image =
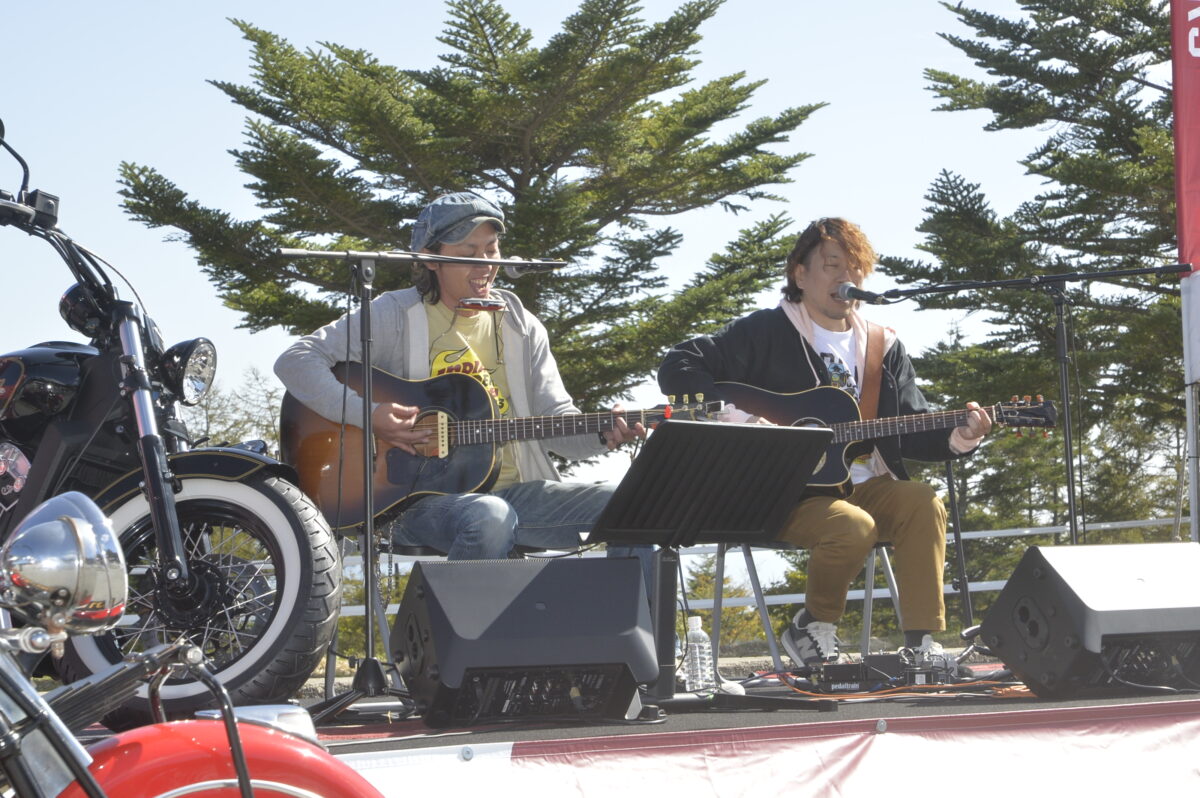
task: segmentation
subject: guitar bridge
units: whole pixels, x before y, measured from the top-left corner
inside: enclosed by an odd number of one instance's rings
[[[438,448],[438,457],[443,459],[449,456],[449,416],[446,412],[438,411],[436,415],[436,421]]]

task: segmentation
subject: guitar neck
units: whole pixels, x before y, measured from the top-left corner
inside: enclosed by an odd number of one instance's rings
[[[894,436],[917,432],[947,429],[966,425],[970,410],[960,409],[895,417],[888,417],[863,421],[833,423],[830,428],[834,431],[833,443],[846,443]],[[997,406],[992,405],[979,408],[995,422],[997,414]]]
[[[452,445],[499,443],[515,440],[553,438],[600,433],[613,429],[618,418],[624,418],[629,426],[640,423],[647,427],[664,419],[665,415],[662,411],[633,410],[616,413],[610,411],[589,413],[476,420],[454,420],[449,423],[450,441]]]

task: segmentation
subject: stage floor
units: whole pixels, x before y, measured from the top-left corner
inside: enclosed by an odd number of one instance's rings
[[[392,699],[363,699],[340,718],[317,726],[321,742],[333,753],[410,750],[450,745],[579,739],[595,737],[741,729],[794,724],[829,724],[885,721],[892,728],[895,721],[944,716],[985,716],[997,713],[1034,713],[1066,719],[1101,707],[1121,712],[1127,708],[1160,706],[1167,713],[1195,713],[1200,720],[1200,698],[1193,694],[1158,695],[1127,692],[1100,692],[1059,700],[1040,699],[1018,687],[1004,697],[968,694],[920,696],[869,700],[848,699],[816,700],[796,697],[784,688],[748,689],[746,700],[734,695],[703,699],[684,693],[668,704],[661,722],[560,720],[482,724],[475,726],[431,730],[418,718],[387,717],[386,709],[398,707]],[[769,697],[775,705],[769,708],[753,707],[752,701]]]
[[[1105,691],[1061,700],[1038,699],[1019,686],[997,695],[926,696],[903,699],[826,701],[837,708],[825,712],[781,687],[748,689],[750,699],[774,699],[780,706],[769,709],[738,708],[736,699],[708,702],[692,698],[671,706],[660,723],[568,722],[512,723],[432,730],[417,719],[391,720],[379,717],[322,724],[318,729],[323,745],[368,778],[385,796],[412,795],[414,790],[456,791],[485,788],[492,794],[610,796],[616,793],[725,796],[922,794],[972,785],[987,795],[1044,795],[1082,788],[1091,796],[1128,795],[1151,788],[1159,794],[1198,794],[1200,779],[1200,698],[1187,694],[1152,695]],[[900,778],[913,780],[913,789],[900,788]]]

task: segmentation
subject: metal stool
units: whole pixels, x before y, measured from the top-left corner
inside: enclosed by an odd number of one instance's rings
[[[773,542],[760,544],[741,544],[742,551],[760,619],[766,638],[773,665],[777,672],[785,672],[779,651],[778,643],[768,614],[765,600],[752,555],[752,547],[762,548],[770,550],[788,550],[796,548],[790,544],[782,542]],[[714,673],[718,683],[722,680],[717,668],[720,639],[725,553],[734,544],[718,544],[715,567],[712,632],[712,645]]]
[[[863,658],[868,655],[870,643],[874,594],[874,581],[876,564],[881,562],[888,588],[888,595],[892,599],[899,627],[904,629],[900,609],[898,588],[888,552],[889,543],[878,542],[867,556],[866,565],[862,630],[860,651]]]

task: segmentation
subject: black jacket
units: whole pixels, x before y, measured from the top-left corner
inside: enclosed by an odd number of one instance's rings
[[[715,382],[740,382],[778,393],[794,393],[830,383],[830,376],[822,360],[779,307],[758,311],[734,321],[712,336],[704,336],[681,343],[668,352],[659,368],[658,383],[664,394],[677,396],[703,394],[706,400],[725,399]],[[878,417],[890,417],[929,412],[928,403],[917,385],[915,371],[903,346],[898,340],[884,353]],[[874,442],[888,468],[900,479],[910,478],[901,458],[928,461],[942,461],[959,457],[949,447],[950,430],[934,430],[878,439]]]

